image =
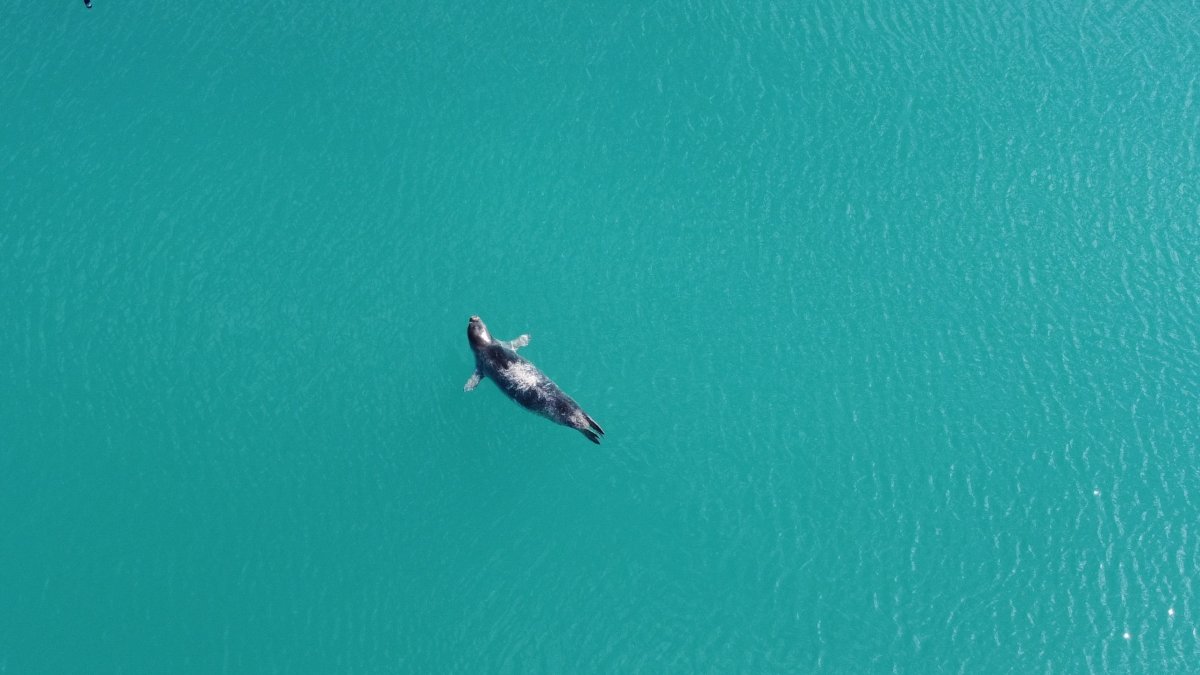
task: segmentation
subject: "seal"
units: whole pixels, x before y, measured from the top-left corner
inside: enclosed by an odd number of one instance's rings
[[[493,339],[484,323],[478,315],[469,318],[467,330],[468,341],[475,358],[475,370],[463,389],[472,392],[484,377],[491,379],[510,398],[525,408],[557,423],[577,430],[594,443],[599,444],[604,431],[577,403],[528,360],[517,354],[517,350],[529,343],[529,335],[523,335],[511,341],[500,341]]]

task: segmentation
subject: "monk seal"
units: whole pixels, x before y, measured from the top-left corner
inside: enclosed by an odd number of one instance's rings
[[[525,408],[557,423],[577,430],[594,443],[599,444],[603,429],[570,397],[528,360],[515,352],[529,343],[529,335],[523,335],[511,341],[499,341],[492,338],[480,316],[471,316],[467,329],[468,340],[475,358],[475,370],[464,387],[464,391],[472,391],[484,377],[490,378],[510,398]]]

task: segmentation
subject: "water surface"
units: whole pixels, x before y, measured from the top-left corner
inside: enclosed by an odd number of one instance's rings
[[[1195,527],[1200,386],[1196,10],[1184,3],[973,8],[934,3],[660,3],[572,8],[536,1],[489,8],[443,3],[358,6],[214,2],[144,6],[101,0],[0,8],[0,348],[0,673],[696,672],[1185,672],[1200,656],[1195,585],[1200,553]],[[490,382],[463,394],[472,366],[464,325],[477,312],[500,339],[532,333],[526,353],[609,432],[601,447],[512,406]]]

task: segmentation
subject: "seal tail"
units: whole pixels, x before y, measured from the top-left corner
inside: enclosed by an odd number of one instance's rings
[[[604,431],[597,422],[585,413],[584,415],[588,423],[592,430],[599,433],[600,435],[604,435]]]
[[[592,431],[588,429],[582,429],[581,432],[583,434],[591,441],[596,444],[600,445],[600,440],[598,435]]]

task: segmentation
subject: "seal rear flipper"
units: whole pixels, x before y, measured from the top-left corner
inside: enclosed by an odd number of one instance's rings
[[[604,435],[605,432],[595,420],[585,413],[585,417],[590,427],[601,435]]]
[[[598,436],[592,431],[588,429],[582,429],[581,432],[584,435],[591,441],[596,444],[600,444],[600,440]]]

